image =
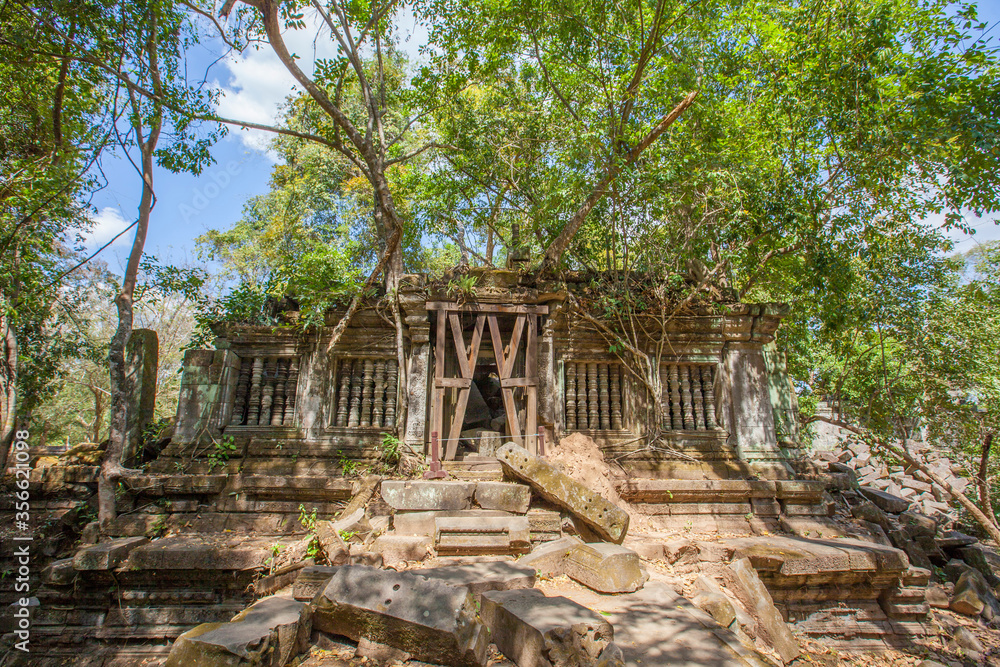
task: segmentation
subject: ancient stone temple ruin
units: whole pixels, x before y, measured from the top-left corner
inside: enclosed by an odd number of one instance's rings
[[[371,459],[384,434],[402,423],[405,444],[430,456],[436,439],[446,469],[482,469],[499,443],[513,441],[538,454],[570,433],[587,433],[612,456],[628,453],[650,428],[651,398],[601,332],[575,317],[566,301],[574,283],[521,287],[516,274],[494,271],[479,275],[487,287],[461,299],[450,298],[443,287],[426,286],[421,276],[408,276],[401,290],[407,368],[400,369],[393,321],[370,309],[357,314],[334,350],[327,350],[331,327],[306,334],[292,327],[219,325],[215,350],[190,350],[185,357],[182,394],[171,448],[155,464],[164,473],[186,458],[193,445],[230,435],[246,455],[244,471],[259,465],[291,474],[299,467],[336,473],[338,461]],[[791,465],[798,457],[794,399],[780,356],[769,345],[785,311],[779,304],[734,304],[722,311],[708,308],[673,318],[665,325],[666,351],[659,355],[664,446],[622,458],[630,471],[653,478],[742,478],[751,475],[783,480],[795,476]],[[342,312],[330,312],[329,324],[337,323]],[[655,357],[657,340],[644,342]]]
[[[691,307],[658,321],[655,335],[630,339],[657,370],[644,380],[618,346],[572,304],[592,283],[584,276],[546,283],[511,271],[473,270],[474,290],[408,275],[399,289],[402,331],[375,304],[360,309],[334,347],[329,340],[344,311],[330,311],[324,327],[297,327],[294,308],[276,313],[276,325],[218,324],[214,349],[186,352],[177,417],[169,441],[141,473],[123,479],[116,517],[107,526],[87,525],[79,550],[50,564],[37,583],[34,635],[53,657],[73,657],[84,642],[116,665],[155,659],[166,665],[212,664],[287,665],[294,656],[339,636],[359,656],[484,667],[490,642],[518,665],[550,664],[555,655],[587,653],[579,664],[666,664],[757,665],[796,658],[801,637],[848,649],[885,649],[933,633],[926,596],[933,566],[952,568],[955,595],[986,585],[985,557],[970,537],[947,532],[950,519],[924,515],[907,500],[860,485],[842,459],[817,466],[802,450],[795,396],[773,339],[787,310],[778,304],[717,303]],[[93,493],[97,466],[63,465],[33,471],[33,494],[48,498],[53,515]],[[387,450],[399,446],[423,467],[406,475],[383,465]],[[537,574],[575,582],[559,594],[535,587]]]

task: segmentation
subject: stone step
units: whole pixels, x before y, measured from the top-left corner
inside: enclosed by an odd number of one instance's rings
[[[490,517],[436,517],[435,522],[434,544],[438,554],[447,556],[464,555],[498,555],[527,553],[531,547],[529,520],[524,516]]]
[[[634,503],[668,504],[673,503],[744,503],[751,499],[775,499],[796,504],[809,504],[822,502],[826,482],[813,480],[774,480],[718,479],[695,480],[689,479],[651,479],[631,478],[621,483],[617,489],[624,500]]]

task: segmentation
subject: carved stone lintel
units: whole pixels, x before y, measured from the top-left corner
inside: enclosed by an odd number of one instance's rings
[[[617,430],[623,429],[622,420],[621,369],[621,364],[611,364],[609,368],[610,378],[610,392],[611,428]]]
[[[599,398],[600,428],[604,430],[611,429],[609,383],[609,373],[608,364],[603,363],[598,365],[598,384]]]
[[[566,423],[565,427],[567,431],[577,431],[577,400],[576,396],[577,392],[576,364],[568,361],[565,365],[565,369]]]

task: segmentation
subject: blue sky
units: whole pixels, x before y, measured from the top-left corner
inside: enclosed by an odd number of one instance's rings
[[[209,229],[226,229],[239,219],[244,204],[248,198],[266,191],[274,157],[266,152],[268,133],[230,128],[229,136],[217,143],[212,152],[217,162],[197,177],[186,174],[172,174],[160,168],[155,175],[156,206],[152,214],[145,250],[163,261],[182,263],[194,260],[195,238]],[[190,71],[207,71],[207,80],[224,93],[219,105],[220,115],[263,123],[273,123],[283,100],[294,90],[294,81],[269,48],[251,49],[242,55],[222,57],[221,43],[208,42],[189,54]],[[101,164],[109,184],[92,199],[96,210],[94,228],[87,245],[95,250],[134,220],[140,191],[140,179],[130,163],[121,159],[109,158]],[[332,53],[333,47],[329,39],[315,38],[316,30],[286,32],[286,40],[305,71],[311,71],[314,58]],[[971,237],[961,232],[950,232],[958,251],[967,251],[983,240],[1000,239],[1000,227],[993,222],[994,216],[981,219],[969,215],[966,220],[977,232]],[[403,49],[416,59],[419,45],[426,42],[426,31],[409,16],[401,16]],[[113,270],[121,270],[133,237],[129,231],[101,254]],[[979,2],[980,18],[992,26],[991,37],[1000,40],[1000,0]],[[940,224],[940,220],[930,219],[927,224]]]

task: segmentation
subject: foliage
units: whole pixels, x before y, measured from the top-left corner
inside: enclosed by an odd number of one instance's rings
[[[237,448],[233,436],[223,436],[218,440],[213,443],[206,455],[209,461],[209,467],[212,471],[217,467],[225,466],[231,457],[236,454]]]

